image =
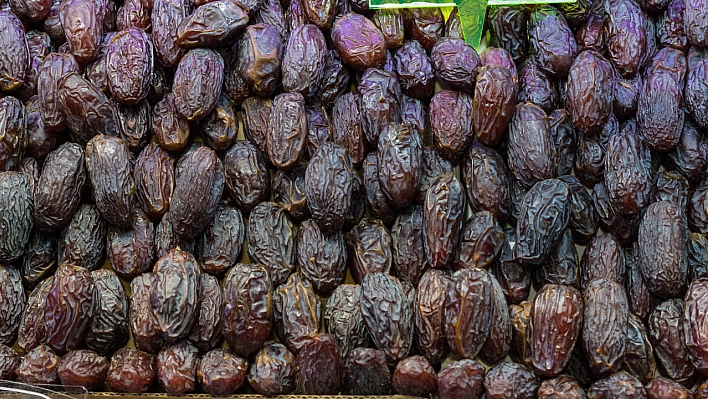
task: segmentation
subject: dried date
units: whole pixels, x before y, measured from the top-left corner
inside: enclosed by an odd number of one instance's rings
[[[273,290],[271,281],[265,266],[253,264],[236,264],[225,277],[224,284],[223,312],[222,316],[223,324],[223,334],[231,349],[235,352],[245,356],[250,355],[261,347],[271,334],[273,309]]]

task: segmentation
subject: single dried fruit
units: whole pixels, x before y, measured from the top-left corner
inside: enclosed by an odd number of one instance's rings
[[[58,354],[64,354],[76,348],[83,339],[90,326],[91,321],[96,311],[97,304],[94,281],[89,271],[81,267],[64,264],[58,267],[52,286],[48,294],[45,311],[45,321],[48,345]]]
[[[247,356],[259,349],[270,335],[272,326],[273,298],[273,290],[271,281],[264,266],[255,264],[236,264],[228,273],[224,280],[223,319],[223,334],[230,347],[234,352]]]
[[[258,393],[265,396],[286,395],[293,391],[295,384],[295,361],[296,357],[282,344],[271,341],[268,341],[256,355],[248,371],[248,382]]]

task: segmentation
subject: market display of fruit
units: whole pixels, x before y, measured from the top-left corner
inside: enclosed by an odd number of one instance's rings
[[[465,42],[456,10],[446,17],[440,8],[370,10],[366,0],[0,0],[0,379],[36,384],[82,385],[90,390],[129,393],[205,394],[406,395],[447,399],[546,398],[676,398],[708,398],[708,100],[708,0],[580,0],[571,4],[491,7],[486,18],[484,50],[478,51]]]

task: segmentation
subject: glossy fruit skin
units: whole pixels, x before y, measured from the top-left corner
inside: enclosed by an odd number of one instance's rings
[[[330,293],[345,280],[347,262],[347,254],[345,245],[344,234],[340,232],[330,236],[324,235],[316,222],[312,220],[305,220],[300,225],[297,238],[297,259],[302,273],[313,285],[316,291],[325,294]]]
[[[71,0],[73,1],[62,2],[60,8],[60,17],[61,25],[65,27],[64,31],[70,52],[80,63],[86,63],[91,61],[96,58],[98,54],[103,33],[103,23],[106,2],[91,0]]]
[[[298,394],[309,395],[333,395],[339,392],[341,372],[341,360],[337,346],[334,338],[327,334],[319,334],[314,336],[303,345],[295,361],[295,389]]]
[[[507,127],[515,112],[516,95],[514,78],[508,69],[494,66],[486,66],[481,68],[475,84],[474,99],[474,127],[477,138],[480,143],[491,146],[495,145],[501,141]]]
[[[633,77],[637,72],[648,42],[647,34],[643,27],[645,23],[644,15],[636,2],[625,0],[614,0],[608,4],[605,23],[605,28],[608,52],[608,57],[620,74],[625,77]]]
[[[155,279],[150,289],[150,307],[164,339],[172,344],[188,336],[197,319],[198,311],[198,302],[200,298],[199,284],[200,280],[200,270],[196,260],[192,255],[178,249],[171,251],[157,261],[154,267]]]
[[[128,343],[129,301],[122,283],[113,271],[105,269],[99,269],[91,273],[95,286],[97,305],[86,336],[85,341],[88,348],[103,356],[109,356]]]
[[[170,395],[181,395],[194,390],[196,385],[196,377],[199,361],[198,350],[188,342],[184,341],[166,347],[158,354],[156,363],[157,377],[160,386]]]
[[[152,120],[152,130],[159,145],[165,150],[177,153],[185,149],[190,135],[190,128],[186,119],[179,114],[175,106],[175,96],[171,93],[167,93],[153,108],[151,122]]]
[[[333,44],[340,55],[344,63],[357,70],[363,70],[373,67],[377,67],[383,63],[386,53],[386,44],[384,36],[374,23],[362,15],[352,13],[348,13],[343,16],[333,23],[331,30],[331,36]]]
[[[484,381],[485,369],[478,363],[471,359],[463,359],[450,362],[439,371],[438,376],[438,391],[441,399],[460,399],[471,398],[478,399],[482,397],[484,393]]]
[[[100,89],[77,73],[72,71],[60,77],[57,83],[59,101],[66,122],[72,133],[72,139],[84,145],[93,137],[102,133],[111,136],[118,136],[118,124],[115,109],[106,96]]]
[[[520,65],[519,74],[519,91],[517,94],[517,100],[522,103],[527,102],[540,106],[545,112],[550,112],[557,107],[559,100],[559,96],[557,83],[545,72],[539,68],[539,66],[533,62],[526,60]]]
[[[245,138],[259,150],[262,154],[267,154],[267,132],[273,105],[273,100],[269,98],[265,98],[256,96],[252,96],[244,100],[241,105],[244,134]]]
[[[176,66],[184,54],[184,50],[178,45],[178,34],[177,29],[179,25],[189,14],[189,2],[185,0],[174,1],[166,0],[156,0],[153,4],[151,18],[153,26],[153,43],[155,43],[155,50],[156,56],[159,61],[164,67],[169,68]]]
[[[220,153],[228,149],[235,141],[237,137],[239,126],[234,102],[230,100],[226,93],[222,92],[213,111],[200,122],[200,131],[205,143],[216,151]]]
[[[705,32],[706,24],[708,20],[708,16],[704,10],[705,2],[698,0],[693,0],[685,3],[683,16],[686,35],[690,43],[697,47],[704,47],[708,46],[708,37]]]
[[[696,125],[685,119],[680,139],[676,147],[672,150],[668,152],[668,161],[675,171],[679,173],[691,181],[695,181],[701,179],[704,175],[706,164],[708,164],[708,143],[700,133]]]
[[[406,36],[409,36],[421,43],[429,54],[432,48],[441,37],[443,33],[445,22],[442,12],[439,8],[414,8],[409,10],[406,16]]]
[[[543,381],[541,384],[537,394],[539,399],[582,399],[586,398],[585,391],[571,375],[567,374],[562,374],[555,378]]]
[[[323,105],[328,108],[332,107],[337,99],[345,92],[349,84],[350,76],[349,68],[345,66],[339,54],[336,50],[329,50],[327,54],[325,67],[323,73],[322,83],[317,92],[317,97]]]
[[[106,62],[106,69],[110,90],[115,100],[124,104],[135,105],[142,99],[147,97],[150,86],[154,61],[154,54],[152,42],[145,31],[138,28],[133,27],[117,32],[108,46]]]
[[[329,141],[332,141],[332,128],[331,118],[326,109],[322,106],[314,105],[306,106],[306,113],[308,129],[308,133],[304,158],[308,160],[312,158],[321,145]]]
[[[666,151],[675,147],[680,140],[681,130],[684,123],[683,102],[682,89],[685,83],[686,61],[683,54],[677,50],[668,48],[654,56],[653,62],[661,62],[663,58],[676,57],[679,65],[662,66],[653,70],[647,70],[647,75],[643,83],[643,89],[639,94],[637,113],[637,121],[640,133],[652,149],[659,151]],[[663,121],[659,123],[659,117]]]
[[[8,96],[0,100],[0,121],[5,127],[4,135],[0,143],[0,170],[16,170],[28,146],[29,137],[26,128],[26,112],[24,106],[16,97]]]
[[[490,211],[500,223],[504,223],[507,219],[509,212],[510,193],[509,188],[509,173],[506,163],[498,152],[491,147],[479,146],[470,146],[463,159],[463,174],[466,188],[467,198],[472,209],[476,211]]]
[[[574,239],[581,245],[588,242],[596,235],[599,224],[599,216],[592,200],[592,197],[578,179],[571,175],[559,176],[559,180],[561,180],[567,184],[569,189],[569,197],[570,215],[569,226],[572,230]]]
[[[432,48],[430,55],[431,61],[434,67],[436,78],[447,87],[453,90],[458,90],[473,93],[474,87],[481,61],[475,49],[460,38],[447,37],[439,39]]]
[[[521,7],[507,6],[497,7],[490,15],[490,29],[495,45],[499,46],[509,53],[514,62],[519,62],[524,59],[528,50],[528,39],[526,34],[529,16],[528,12]]]
[[[518,105],[509,127],[508,145],[509,169],[513,174],[523,185],[528,186],[539,181],[555,177],[557,161],[554,152],[549,121],[547,116],[541,108],[529,103]]]
[[[629,313],[627,299],[624,287],[615,282],[601,278],[596,278],[584,290],[584,308],[582,332],[583,347],[591,369],[594,375],[598,377],[603,377],[619,370],[626,350],[626,336],[628,313]]]
[[[271,184],[267,166],[267,160],[263,153],[257,149],[254,145],[246,141],[239,140],[229,149],[224,159],[224,173],[226,181],[226,186],[235,204],[241,211],[246,212],[250,211],[262,202],[267,200],[270,196],[271,192]]]
[[[394,59],[394,64],[395,70],[401,84],[401,88],[403,93],[415,98],[426,99],[430,97],[433,93],[435,84],[435,76],[433,67],[430,60],[423,47],[420,43],[414,40],[409,40],[404,43],[402,47],[395,52]]]
[[[570,216],[568,201],[569,189],[565,183],[557,179],[549,179],[535,184],[524,197],[517,224],[517,245],[515,249],[517,260],[523,264],[538,265],[544,261],[552,249],[559,241],[568,224]]]
[[[62,110],[62,106],[60,101],[58,80],[66,74],[79,71],[79,65],[74,57],[70,54],[66,54],[50,53],[41,64],[37,81],[37,86],[40,114],[46,128],[52,131],[60,131],[67,127],[65,119]]]
[[[308,132],[304,97],[298,92],[280,94],[275,97],[267,133],[267,141],[268,155],[271,162],[276,168],[286,171],[292,170],[299,162],[305,150]]]
[[[47,296],[55,278],[51,276],[39,282],[29,295],[23,311],[22,318],[19,325],[17,345],[26,353],[40,345],[46,343],[46,328],[44,322],[44,313],[46,306]]]
[[[612,109],[614,86],[614,72],[610,63],[599,54],[593,51],[583,51],[577,57],[570,68],[567,89],[568,97],[567,101],[568,109],[572,117],[573,126],[586,134],[593,135],[597,133],[603,128]]]
[[[708,127],[708,114],[705,109],[705,105],[707,100],[706,94],[708,91],[708,85],[704,82],[708,73],[708,55],[703,51],[699,51],[694,48],[689,50],[688,57],[689,68],[686,77],[686,85],[684,90],[685,102],[687,108],[696,124],[704,130]]]
[[[237,69],[246,84],[254,94],[265,97],[270,97],[281,82],[281,63],[284,40],[276,28],[267,24],[255,24],[247,27],[238,44],[238,50],[234,54]]]
[[[351,353],[343,364],[341,388],[343,393],[349,395],[383,395],[390,394],[391,390],[391,373],[384,352],[376,349],[366,348],[356,348]]]
[[[221,275],[232,267],[240,257],[243,244],[245,239],[246,227],[244,223],[242,214],[239,210],[228,205],[223,201],[218,207],[215,213],[212,223],[205,229],[203,234],[199,237],[197,248],[198,258],[202,263],[203,269],[208,273],[216,275]]]
[[[430,102],[430,117],[431,129],[437,146],[443,156],[454,162],[472,142],[474,138],[473,116],[474,110],[473,96],[467,93],[448,90],[442,90],[434,95]]]
[[[619,372],[613,374],[606,378],[597,381],[588,389],[587,394],[588,399],[615,399],[613,398],[643,399],[647,398],[645,389],[638,380],[625,372]]]
[[[132,280],[130,286],[129,321],[134,344],[137,350],[157,354],[164,344],[159,326],[152,312],[150,305],[150,291],[155,279],[155,275],[149,271],[138,276]]]
[[[686,252],[686,227],[684,214],[674,203],[667,201],[659,201],[648,206],[644,214],[640,225],[638,242],[639,252],[639,268],[644,282],[651,293],[663,297],[674,297],[679,295],[686,285],[688,272],[686,264],[683,260]],[[661,258],[655,258],[659,253],[663,254]]]
[[[318,333],[322,310],[320,302],[309,281],[305,280],[300,273],[294,273],[288,278],[287,282],[281,285],[274,291],[273,308],[273,317],[277,334],[293,353],[298,354],[302,347]]]
[[[27,353],[19,365],[16,370],[17,377],[17,381],[21,383],[32,384],[55,384],[59,382],[57,371],[58,366],[61,358],[55,354],[49,346],[45,345],[40,345]]]
[[[462,216],[465,200],[461,185],[455,176],[450,174],[440,176],[432,181],[425,198],[425,203],[423,211],[423,221],[424,249],[427,261],[431,267],[440,269],[449,264],[453,259],[459,240],[459,227],[462,220]]]
[[[400,122],[400,116],[401,86],[395,73],[383,69],[369,68],[362,75],[357,89],[359,96],[359,107],[364,135],[369,147],[373,149],[378,146],[380,135],[387,125]]]
[[[196,376],[202,389],[208,394],[216,396],[222,396],[234,394],[246,379],[247,364],[247,360],[234,354],[230,350],[218,348],[208,352],[200,359]]]
[[[354,226],[350,232],[345,235],[345,240],[347,251],[347,265],[354,279],[357,283],[361,283],[367,274],[379,272],[389,274],[391,269],[392,261],[392,239],[388,230],[380,220],[374,219],[363,219],[358,225]]]
[[[533,302],[530,322],[533,364],[535,369],[544,376],[554,377],[560,374],[568,363],[574,346],[581,332],[583,311],[581,294],[576,288],[560,285],[548,284],[539,291]]]
[[[388,203],[382,189],[381,189],[378,176],[379,172],[377,157],[376,152],[372,151],[366,155],[362,166],[363,174],[363,184],[366,196],[366,203],[372,215],[380,220],[386,225],[392,225],[397,215],[396,209]]]
[[[198,121],[207,116],[215,107],[221,92],[224,74],[224,61],[220,54],[212,49],[192,49],[182,58],[176,70],[173,85],[173,92],[175,100],[175,107],[180,115],[190,121]],[[195,73],[201,74],[200,78],[195,77]]]
[[[103,217],[110,223],[120,228],[130,228],[133,214],[133,203],[135,188],[129,150],[126,142],[115,137],[103,135],[99,135],[90,140],[86,147],[86,166],[97,208]]]
[[[708,271],[704,265],[706,264],[705,260],[708,255],[708,239],[704,234],[698,233],[691,233],[688,238],[687,245],[687,255],[688,271],[690,274],[692,280],[696,280],[703,277],[708,277]]]
[[[2,288],[0,291],[0,307],[3,311],[0,317],[1,324],[0,325],[0,344],[9,345],[14,342],[17,331],[20,326],[22,314],[25,307],[26,298],[22,284],[22,280],[19,271],[10,266],[0,265],[0,280],[2,283]]]
[[[670,398],[673,399],[688,399],[693,398],[693,393],[685,387],[669,379],[662,377],[656,377],[649,382],[645,387],[648,399]]]
[[[423,144],[421,136],[418,131],[405,124],[401,125],[393,123],[383,128],[379,137],[377,151],[379,185],[389,204],[398,209],[404,209],[413,202],[417,193],[422,168]]]
[[[511,242],[515,247],[516,239],[516,230],[512,228],[504,230],[504,241],[498,259],[492,263],[492,271],[503,290],[508,303],[511,304],[518,304],[526,300],[529,296],[531,285],[531,273],[517,262]]]
[[[362,347],[367,347],[369,342],[369,334],[363,316],[360,305],[361,299],[361,285],[342,284],[333,291],[326,304],[323,319],[326,332],[334,337],[340,350],[342,358],[346,359],[355,348]]]
[[[473,267],[484,269],[491,265],[500,252],[504,241],[504,234],[500,225],[491,213],[486,211],[480,211],[472,215],[463,226],[460,236],[459,247],[454,265],[456,269]]]
[[[475,358],[486,341],[488,336],[492,319],[492,298],[494,288],[491,274],[482,269],[468,268],[455,273],[449,286],[444,306],[445,322],[445,334],[452,353],[461,358]]]
[[[305,179],[305,193],[309,210],[313,218],[318,224],[323,233],[330,235],[340,230],[351,204],[352,188],[352,175],[353,167],[347,151],[335,143],[326,143],[317,150],[306,170]]]
[[[29,51],[22,23],[16,15],[11,10],[3,10],[0,14],[0,26],[1,30],[0,40],[3,44],[5,50],[0,58],[1,69],[3,77],[0,80],[0,88],[4,91],[10,91],[18,88],[23,85],[30,66],[30,58]]]
[[[96,297],[94,281],[89,271],[81,267],[65,264],[59,266],[56,272],[54,281],[47,297],[45,312],[45,320],[48,345],[58,354],[64,354],[74,349],[83,339],[90,326],[90,322],[96,311]]]
[[[8,380],[13,381],[17,376],[16,371],[20,364],[20,358],[18,353],[13,349],[3,344],[0,348],[0,360],[0,377],[4,380]]]
[[[177,235],[186,239],[191,239],[197,236],[212,221],[224,188],[224,180],[223,164],[214,151],[206,146],[202,146],[192,151],[186,152],[177,164],[175,179],[175,187],[169,209],[169,218]]]
[[[315,25],[309,24],[300,26],[292,30],[285,46],[281,68],[283,88],[286,92],[298,92],[307,100],[315,97],[324,77],[327,53],[327,47],[324,35]],[[304,4],[308,4],[312,1],[305,1]]]
[[[367,274],[363,279],[360,307],[362,315],[376,347],[384,352],[389,364],[393,364],[407,357],[413,342],[414,325],[412,304],[404,292],[403,287],[397,278],[380,272]]]
[[[625,280],[625,276],[626,264],[625,255],[617,239],[610,232],[593,238],[588,244],[582,258],[580,286],[584,289],[596,278],[602,278],[622,284]]]
[[[187,339],[202,353],[207,352],[217,347],[222,340],[223,328],[222,313],[223,315],[223,293],[219,282],[215,276],[205,273],[200,275],[200,298],[201,302],[198,317],[190,334]]]
[[[194,253],[194,241],[180,238],[174,231],[173,225],[168,217],[163,217],[156,227],[155,225],[154,236],[155,259],[159,259],[173,249],[178,248],[184,249],[187,252]]]
[[[273,298],[272,284],[264,266],[253,264],[236,264],[227,274],[224,281],[223,316],[223,334],[231,349],[242,355],[247,356],[259,349],[270,335],[272,326]]]
[[[427,267],[425,261],[423,248],[422,215],[423,208],[419,205],[412,205],[398,216],[390,230],[392,241],[393,265],[397,275],[400,280],[408,282],[416,286]]]
[[[604,182],[600,182],[593,187],[593,202],[600,218],[600,223],[602,227],[613,232],[618,241],[623,244],[627,244],[636,241],[638,233],[640,221],[640,215],[622,215],[616,210],[607,192]]]
[[[437,376],[435,371],[426,358],[422,356],[412,356],[399,362],[394,371],[392,384],[394,392],[400,395],[405,395],[426,397],[436,393],[438,389],[437,386]]]
[[[564,18],[554,9],[543,7],[533,11],[530,17],[529,36],[530,49],[535,55],[535,61],[541,69],[550,75],[557,78],[565,77],[568,73],[573,61],[577,57],[578,47],[573,34]]]
[[[533,270],[532,275],[535,286],[539,288],[547,284],[555,284],[566,285],[579,288],[579,277],[581,274],[580,263],[575,242],[572,236],[570,229],[566,229],[556,248],[551,253],[544,264],[540,267]]]
[[[521,364],[508,362],[504,362],[489,371],[485,377],[484,382],[486,397],[490,399],[513,398],[523,399],[521,398],[531,399],[535,397],[540,385],[540,381],[531,371]]]
[[[231,43],[246,26],[248,21],[248,12],[238,3],[221,0],[210,2],[196,8],[194,12],[180,23],[177,31],[178,43],[183,48],[208,47],[223,47]]]
[[[708,370],[708,347],[706,344],[703,331],[703,321],[706,317],[701,310],[706,300],[706,294],[708,287],[708,280],[702,278],[693,281],[686,292],[683,321],[683,328],[686,348],[691,361],[696,368],[700,373],[705,374]]]
[[[94,390],[103,387],[109,368],[109,364],[106,358],[101,356],[94,352],[87,350],[74,350],[63,356],[57,369],[57,373],[62,384],[66,386],[82,386],[88,389]]]
[[[488,336],[479,353],[480,358],[485,362],[489,364],[496,364],[503,360],[507,355],[509,351],[512,339],[512,330],[507,303],[503,289],[496,279],[492,275],[492,287],[490,315],[490,327]]]
[[[283,207],[296,222],[301,222],[310,217],[309,209],[307,203],[305,192],[305,167],[298,165],[290,172],[277,171],[272,180],[273,190],[273,198],[276,203]]]
[[[135,208],[131,228],[126,230],[119,229],[112,227],[109,229],[107,239],[107,250],[108,258],[114,271],[122,277],[130,279],[151,269],[155,258],[154,226],[152,222],[141,209]]]
[[[119,124],[119,129],[120,137],[127,142],[129,149],[135,153],[140,153],[147,143],[150,138],[151,116],[151,111],[150,106],[147,100],[143,99],[133,106],[120,104],[116,105],[116,117]]]
[[[155,379],[157,374],[155,357],[151,354],[128,348],[121,348],[112,357],[107,379],[111,390],[115,392],[134,393],[145,393],[150,387]]]
[[[627,329],[627,348],[624,357],[622,369],[639,379],[644,383],[653,378],[656,373],[656,363],[652,345],[650,342],[644,322],[631,312],[629,315]]]
[[[33,217],[33,194],[26,178],[20,172],[0,172],[0,211],[3,221],[3,229],[0,233],[0,263],[9,264],[17,260],[24,252],[30,236],[34,222]]]
[[[266,396],[284,395],[293,392],[295,381],[295,356],[283,345],[270,340],[258,351],[253,362],[249,367],[247,379],[250,385],[260,394]]]
[[[347,150],[349,156],[354,167],[361,167],[364,159],[366,155],[367,145],[363,127],[363,121],[360,109],[361,98],[356,93],[345,93],[336,99],[333,105],[332,114],[333,131],[332,140],[340,146]]]
[[[252,261],[265,265],[275,286],[284,282],[293,271],[296,259],[296,232],[294,223],[282,208],[271,202],[263,202],[255,207],[251,213],[249,219],[247,239],[247,246],[249,257]]]

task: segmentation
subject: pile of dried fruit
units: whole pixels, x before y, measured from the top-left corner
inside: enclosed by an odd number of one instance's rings
[[[460,38],[460,21],[454,12],[446,22],[440,9],[369,11],[365,0],[6,0],[0,8],[0,211],[0,379],[85,386],[95,391],[229,394],[234,392],[379,395],[394,393],[442,398],[689,398],[708,370],[708,0],[583,0],[567,5],[491,8],[487,21],[492,45],[479,54]],[[695,398],[708,398],[708,384],[703,384]]]

